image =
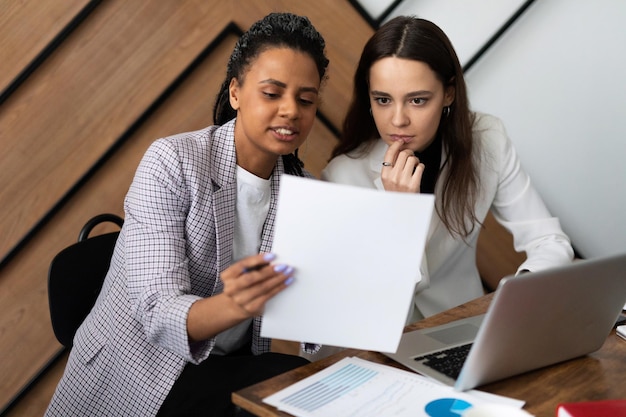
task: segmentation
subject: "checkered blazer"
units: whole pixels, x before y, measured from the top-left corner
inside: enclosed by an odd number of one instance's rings
[[[234,120],[221,127],[215,126],[158,140],[151,145],[142,159],[125,200],[125,219],[102,291],[93,309],[77,332],[65,371],[46,413],[47,416],[154,416],[187,362],[198,363],[208,357],[214,345],[214,338],[190,345],[187,338],[186,319],[191,304],[199,299],[219,293],[223,287],[218,274],[231,264],[236,200],[236,158],[234,142]],[[268,216],[263,229],[261,251],[269,251],[271,247],[280,176],[285,172],[280,157],[271,180],[271,201]],[[271,340],[260,337],[261,318],[254,318],[252,348],[254,354],[269,351]]]

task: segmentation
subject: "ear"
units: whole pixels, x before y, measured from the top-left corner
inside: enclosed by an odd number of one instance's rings
[[[229,101],[232,108],[236,111],[239,109],[239,101],[240,85],[237,79],[233,77],[230,82],[229,89]]]
[[[455,87],[452,85],[448,85],[450,86],[445,87],[444,96],[444,107],[450,106],[454,101],[455,99]]]

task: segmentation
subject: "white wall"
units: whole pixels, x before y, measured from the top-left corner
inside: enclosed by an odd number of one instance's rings
[[[550,208],[561,220],[575,247],[583,257],[593,257],[626,251],[626,79],[626,28],[626,2],[614,0],[575,1],[569,0],[541,0],[536,2],[504,36],[467,74],[471,102],[475,108],[496,114],[504,120],[525,167]]]
[[[626,73],[626,0],[537,0],[466,74],[473,109],[492,113],[503,119],[526,169],[552,212],[558,217],[580,255],[587,258],[626,251]],[[432,20],[444,29],[454,44],[462,63],[466,62],[524,1],[518,0],[406,0],[390,15],[413,14]]]

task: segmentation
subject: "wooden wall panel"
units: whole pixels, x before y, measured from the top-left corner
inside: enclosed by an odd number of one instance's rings
[[[232,22],[246,30],[245,23],[233,16],[233,2],[199,0],[182,2],[171,0],[128,4],[119,0],[109,0],[102,3],[9,98],[0,109],[0,198],[3,215],[0,220],[0,296],[0,405],[2,411],[60,347],[51,330],[47,300],[47,270],[50,261],[59,250],[76,241],[79,228],[92,216],[106,211],[123,215],[122,201],[141,156],[152,141],[162,136],[200,128],[211,124],[214,97],[225,73],[225,64],[237,36],[219,37],[222,29]],[[344,103],[333,97],[349,97],[349,85],[328,82],[323,88],[324,118],[316,122],[309,140],[300,152],[306,167],[318,176],[330,154]],[[204,49],[209,48],[209,54],[155,109],[151,107]],[[253,22],[272,10],[260,8],[256,17],[248,10],[246,14]],[[63,200],[59,210],[47,215],[76,183],[78,188]],[[3,258],[18,242],[22,242],[9,258]],[[347,2],[340,3],[347,13],[354,13]],[[52,390],[48,388],[34,390],[49,396]],[[34,401],[42,407],[50,397]],[[49,383],[55,384],[60,374],[58,370]],[[124,135],[132,125],[136,128],[129,137]],[[334,0],[324,0],[331,7],[336,8]],[[95,163],[106,155],[101,165]],[[87,181],[79,181],[88,173]],[[120,146],[113,145],[124,139]]]
[[[482,278],[485,288],[489,291],[494,291],[502,278],[508,275],[514,274],[519,266],[526,258],[525,253],[516,252],[513,247],[513,236],[501,225],[496,221],[493,215],[489,213],[486,218],[477,243],[477,251],[476,256],[477,266]]]
[[[230,8],[227,2],[216,0],[159,1],[148,7],[146,2],[128,2],[120,0],[111,0],[102,3],[4,104],[0,116],[0,129],[3,150],[0,154],[0,199],[2,203],[0,221],[0,259],[10,251],[120,137],[221,31],[230,20]]]
[[[0,0],[0,93],[4,92],[8,87],[24,70],[55,38],[90,2],[89,0],[49,0],[44,2],[37,0]]]
[[[211,103],[219,87],[224,67],[236,38],[232,37],[223,42],[186,81],[174,93],[110,159],[29,243],[9,265],[0,272],[0,305],[4,312],[0,317],[0,330],[11,336],[0,338],[0,353],[15,360],[1,362],[0,373],[7,377],[0,379],[0,404],[15,394],[17,389],[27,382],[24,378],[35,374],[37,370],[56,354],[60,347],[53,334],[50,322],[47,300],[47,271],[50,260],[62,249],[76,241],[80,228],[92,216],[105,212],[112,212],[123,216],[122,202],[141,157],[151,142],[160,137],[179,132],[196,129],[211,124]],[[27,280],[21,277],[34,277]]]

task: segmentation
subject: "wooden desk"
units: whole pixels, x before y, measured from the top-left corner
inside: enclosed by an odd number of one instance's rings
[[[479,390],[522,400],[526,402],[524,409],[538,417],[554,417],[557,403],[568,402],[626,398],[626,341],[620,339],[613,330],[601,349],[589,355],[480,387]],[[268,417],[290,415],[264,403],[262,399],[292,384],[321,370],[347,356],[356,356],[366,360],[407,369],[379,353],[352,349],[348,349],[339,353],[236,392],[232,396],[233,402],[243,408],[259,416]],[[491,294],[408,326],[406,330],[431,327],[460,318],[467,317],[485,312],[492,297]]]

